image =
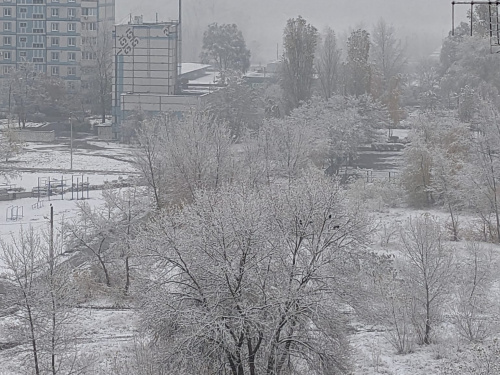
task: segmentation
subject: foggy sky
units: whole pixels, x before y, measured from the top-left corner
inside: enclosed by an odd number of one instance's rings
[[[451,28],[451,0],[183,0],[184,61],[196,61],[201,45],[201,38],[206,27],[210,22],[229,23],[236,23],[243,32],[247,45],[252,50],[252,61],[265,63],[276,58],[276,48],[281,48],[282,32],[287,19],[300,15],[320,30],[330,25],[339,35],[345,34],[351,28],[363,27],[370,31],[379,18],[383,18],[398,30],[400,38],[408,43],[410,53],[416,58],[423,58],[438,47]],[[178,18],[177,8],[178,0],[116,0],[116,22],[127,22],[129,14],[144,15],[145,21],[155,21],[157,11],[159,20],[172,20]],[[457,22],[466,10],[466,6],[458,8]]]

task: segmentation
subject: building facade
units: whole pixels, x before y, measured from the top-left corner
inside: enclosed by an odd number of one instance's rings
[[[114,123],[119,125],[126,110],[123,107],[123,96],[133,94],[151,96],[168,96],[176,94],[178,72],[180,68],[178,58],[178,22],[143,23],[141,17],[136,17],[132,23],[120,25],[116,25],[114,29],[114,62],[112,92],[112,102]],[[137,103],[136,109],[140,111],[141,105]]]
[[[97,43],[98,33],[102,30],[111,32],[115,19],[115,0],[0,0],[0,78],[5,78],[11,70],[27,63],[32,64],[35,70],[51,76],[57,76],[64,80],[69,88],[80,84],[82,65],[90,64],[95,57],[90,46]]]

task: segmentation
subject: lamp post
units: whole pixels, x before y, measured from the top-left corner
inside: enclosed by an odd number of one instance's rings
[[[71,113],[69,118],[70,128],[70,169],[72,172],[73,168],[73,129],[72,118]]]

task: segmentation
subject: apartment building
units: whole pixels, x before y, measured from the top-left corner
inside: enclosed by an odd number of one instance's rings
[[[74,88],[80,84],[82,75],[82,66],[89,66],[95,58],[92,46],[96,44],[100,31],[111,32],[115,19],[115,0],[0,0],[0,79],[8,75],[10,70],[15,68],[22,64],[31,63],[37,71],[62,78],[68,86]]]

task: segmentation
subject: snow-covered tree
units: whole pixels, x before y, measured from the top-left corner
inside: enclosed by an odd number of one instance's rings
[[[357,97],[370,92],[371,88],[371,68],[369,62],[369,56],[371,44],[370,35],[366,30],[359,29],[352,32],[347,41],[347,59],[345,67],[346,71],[344,79],[345,80],[346,92]]]
[[[368,229],[356,205],[347,202],[339,185],[324,177],[309,175],[286,186],[278,184],[257,191],[238,184],[216,191],[198,191],[192,204],[180,210],[167,211],[146,230],[139,245],[151,263],[148,268],[151,272],[142,295],[142,324],[149,334],[154,336],[159,347],[158,358],[166,368],[180,374],[224,372],[234,375],[300,373],[315,374],[348,372],[350,363],[345,321],[341,310],[342,306],[355,305],[361,299],[355,290],[358,284],[357,277],[363,256],[362,245]]]
[[[23,144],[18,137],[16,133],[11,130],[13,129],[4,129],[0,134],[0,158],[6,162],[13,157],[19,154],[23,151]]]
[[[283,52],[281,72],[281,84],[284,91],[284,97],[287,104],[288,110],[292,110],[311,98],[314,72],[314,60],[318,38],[318,32],[316,28],[310,24],[300,16],[297,18],[289,19],[284,30],[283,43]]]
[[[55,375],[59,374],[78,373],[81,369],[78,359],[78,352],[75,346],[75,330],[73,326],[76,320],[76,315],[72,308],[75,301],[70,265],[61,258],[60,239],[52,238],[52,245],[49,238],[31,227],[27,229],[22,228],[17,236],[13,235],[10,241],[0,241],[0,256],[5,266],[3,276],[10,286],[9,292],[2,301],[2,307],[15,312],[12,317],[13,340],[22,344],[20,348],[27,355],[26,360],[22,365],[25,373],[44,374]]]
[[[201,57],[202,61],[214,64],[219,72],[221,81],[224,82],[228,73],[235,72],[244,73],[250,68],[250,52],[247,48],[242,32],[238,28],[236,24],[224,24],[220,25],[216,23],[211,23],[208,27],[203,36],[203,43]]]
[[[231,135],[235,141],[239,140],[243,133],[248,130],[254,130],[259,127],[264,117],[264,112],[258,89],[252,87],[237,77],[231,77],[226,80],[227,84],[225,88],[212,94],[206,109],[207,112],[216,120],[227,124],[231,131]]]
[[[406,60],[405,49],[400,40],[396,36],[396,32],[393,26],[386,23],[384,19],[380,19],[374,27],[371,37],[372,45],[370,51],[372,63],[373,62],[376,73],[381,74],[384,92],[388,90],[391,79],[403,73],[407,61]]]
[[[433,331],[439,323],[444,302],[450,290],[453,273],[455,269],[453,252],[445,242],[441,225],[435,218],[427,214],[419,217],[410,217],[401,231],[401,249],[403,257],[400,274],[405,286],[405,293],[410,297],[408,301],[411,305],[411,321],[420,344],[430,344],[433,340]]]
[[[203,112],[193,112],[181,118],[167,114],[151,119],[144,120],[137,134],[138,150],[136,156],[136,162],[141,173],[152,193],[155,204],[158,208],[180,204],[193,198],[195,191],[199,188],[217,189],[232,178],[232,170],[233,164],[230,147],[233,142],[230,131],[226,123],[217,120]]]
[[[79,94],[85,109],[85,101],[91,104],[90,108],[94,113],[98,113],[103,124],[111,110],[111,94],[113,63],[113,41],[112,26],[105,23],[99,24],[99,29],[96,36],[91,32],[87,32],[82,38],[82,54],[85,58],[81,60],[82,84]]]
[[[318,49],[318,53],[315,64],[316,69],[321,87],[321,93],[324,99],[327,100],[331,98],[337,91],[337,87],[339,83],[339,76],[341,65],[341,51],[338,47],[337,39],[335,33],[331,28],[327,28],[322,36],[322,40]]]

